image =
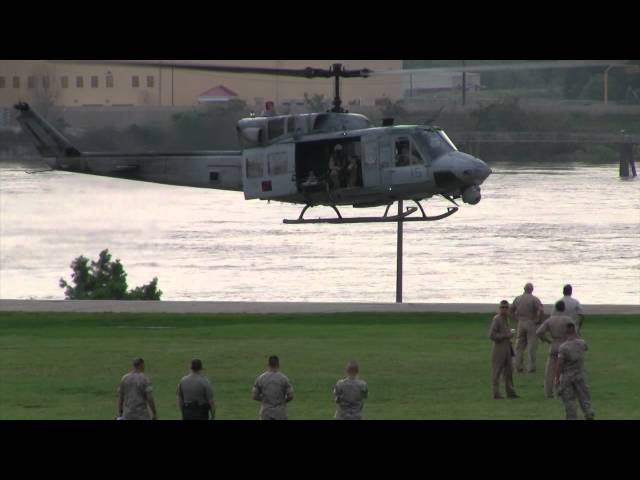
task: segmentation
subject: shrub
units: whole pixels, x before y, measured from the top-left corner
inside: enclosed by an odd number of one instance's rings
[[[59,286],[65,289],[65,297],[69,300],[160,300],[163,291],[157,289],[158,278],[154,278],[150,283],[127,292],[127,275],[123,266],[118,259],[111,261],[111,255],[106,248],[100,253],[97,261],[91,261],[90,267],[88,258],[80,256],[73,260],[70,266],[73,270],[72,279],[75,286],[71,285],[61,277]]]

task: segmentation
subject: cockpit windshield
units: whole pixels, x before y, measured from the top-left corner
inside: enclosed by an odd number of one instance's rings
[[[430,156],[434,159],[457,149],[453,143],[442,130],[426,129],[419,129],[415,138],[429,151]]]

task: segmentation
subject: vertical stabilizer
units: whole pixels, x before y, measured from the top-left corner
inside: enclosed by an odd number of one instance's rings
[[[81,152],[74,147],[67,139],[48,122],[38,114],[32,110],[27,103],[21,102],[14,106],[20,113],[17,119],[23,129],[33,140],[40,155],[44,157],[77,157],[81,156]]]

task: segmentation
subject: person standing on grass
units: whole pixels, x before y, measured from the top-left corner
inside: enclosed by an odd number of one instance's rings
[[[157,420],[157,414],[155,404],[152,393],[152,386],[150,381],[144,373],[145,365],[143,358],[137,358],[133,360],[133,370],[123,376],[118,388],[118,417],[124,420]]]
[[[584,313],[581,305],[579,301],[572,297],[572,285],[568,284],[563,287],[563,296],[560,300],[564,302],[565,306],[565,310],[564,314],[570,316],[573,320],[576,326],[576,332],[579,336],[584,320]]]
[[[268,369],[257,378],[252,390],[252,399],[262,402],[259,414],[261,420],[288,420],[287,405],[293,398],[293,389],[287,376],[280,372],[279,358],[275,355],[271,355],[268,360]]]
[[[351,361],[347,364],[346,371],[347,376],[337,382],[333,389],[334,397],[337,408],[335,415],[336,420],[360,420],[363,418],[362,414],[364,401],[368,396],[368,388],[367,383],[358,378],[359,366],[355,361]]]
[[[509,398],[518,398],[513,386],[512,371],[512,350],[511,339],[513,336],[513,332],[510,327],[508,319],[509,305],[508,301],[502,300],[499,306],[499,313],[493,317],[489,331],[489,337],[494,343],[491,356],[492,368],[492,377],[493,399],[501,399],[505,398],[500,394],[499,384],[501,375],[503,375],[505,380],[506,393]]]
[[[576,398],[587,420],[593,420],[595,415],[592,408],[590,394],[586,379],[586,374],[584,368],[584,357],[588,347],[585,341],[577,336],[575,325],[571,322],[566,326],[567,339],[559,348],[555,380],[556,391],[564,406],[567,420],[575,420],[577,417]]]
[[[532,283],[527,283],[524,287],[524,293],[514,299],[509,312],[518,320],[515,366],[518,372],[523,372],[523,359],[525,347],[528,355],[527,371],[533,374],[536,370],[536,354],[538,339],[536,332],[537,325],[542,322],[542,316],[544,312],[542,304],[538,297],[532,294],[534,287]]]
[[[191,373],[181,379],[177,387],[177,401],[178,407],[182,415],[183,420],[207,420],[215,418],[215,410],[214,393],[212,385],[209,381],[202,373],[203,368],[201,359],[193,359],[191,362]]]
[[[553,393],[554,381],[556,374],[555,370],[557,362],[558,352],[560,345],[566,341],[566,327],[572,321],[571,317],[565,315],[565,306],[564,302],[560,300],[555,305],[553,314],[547,319],[542,324],[536,331],[539,339],[544,342],[550,344],[550,349],[545,368],[544,387],[544,392],[547,398],[553,398]],[[546,335],[548,331],[552,337],[550,341]]]

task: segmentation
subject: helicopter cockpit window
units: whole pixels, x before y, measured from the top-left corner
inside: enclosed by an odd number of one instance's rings
[[[434,159],[452,151],[456,149],[455,148],[447,136],[447,141],[438,131],[430,130],[419,130],[417,137],[428,151],[430,155]]]
[[[400,167],[414,165],[424,165],[424,160],[416,146],[409,137],[403,137],[405,136],[396,138],[395,143],[395,166]]]
[[[412,143],[411,148],[411,165],[424,165],[424,161],[420,153],[417,149],[415,143]]]
[[[395,164],[397,167],[408,166],[410,165],[410,141],[408,137],[398,137],[395,142]]]
[[[269,140],[282,136],[285,132],[285,117],[275,118],[269,120],[267,126],[268,136]]]

